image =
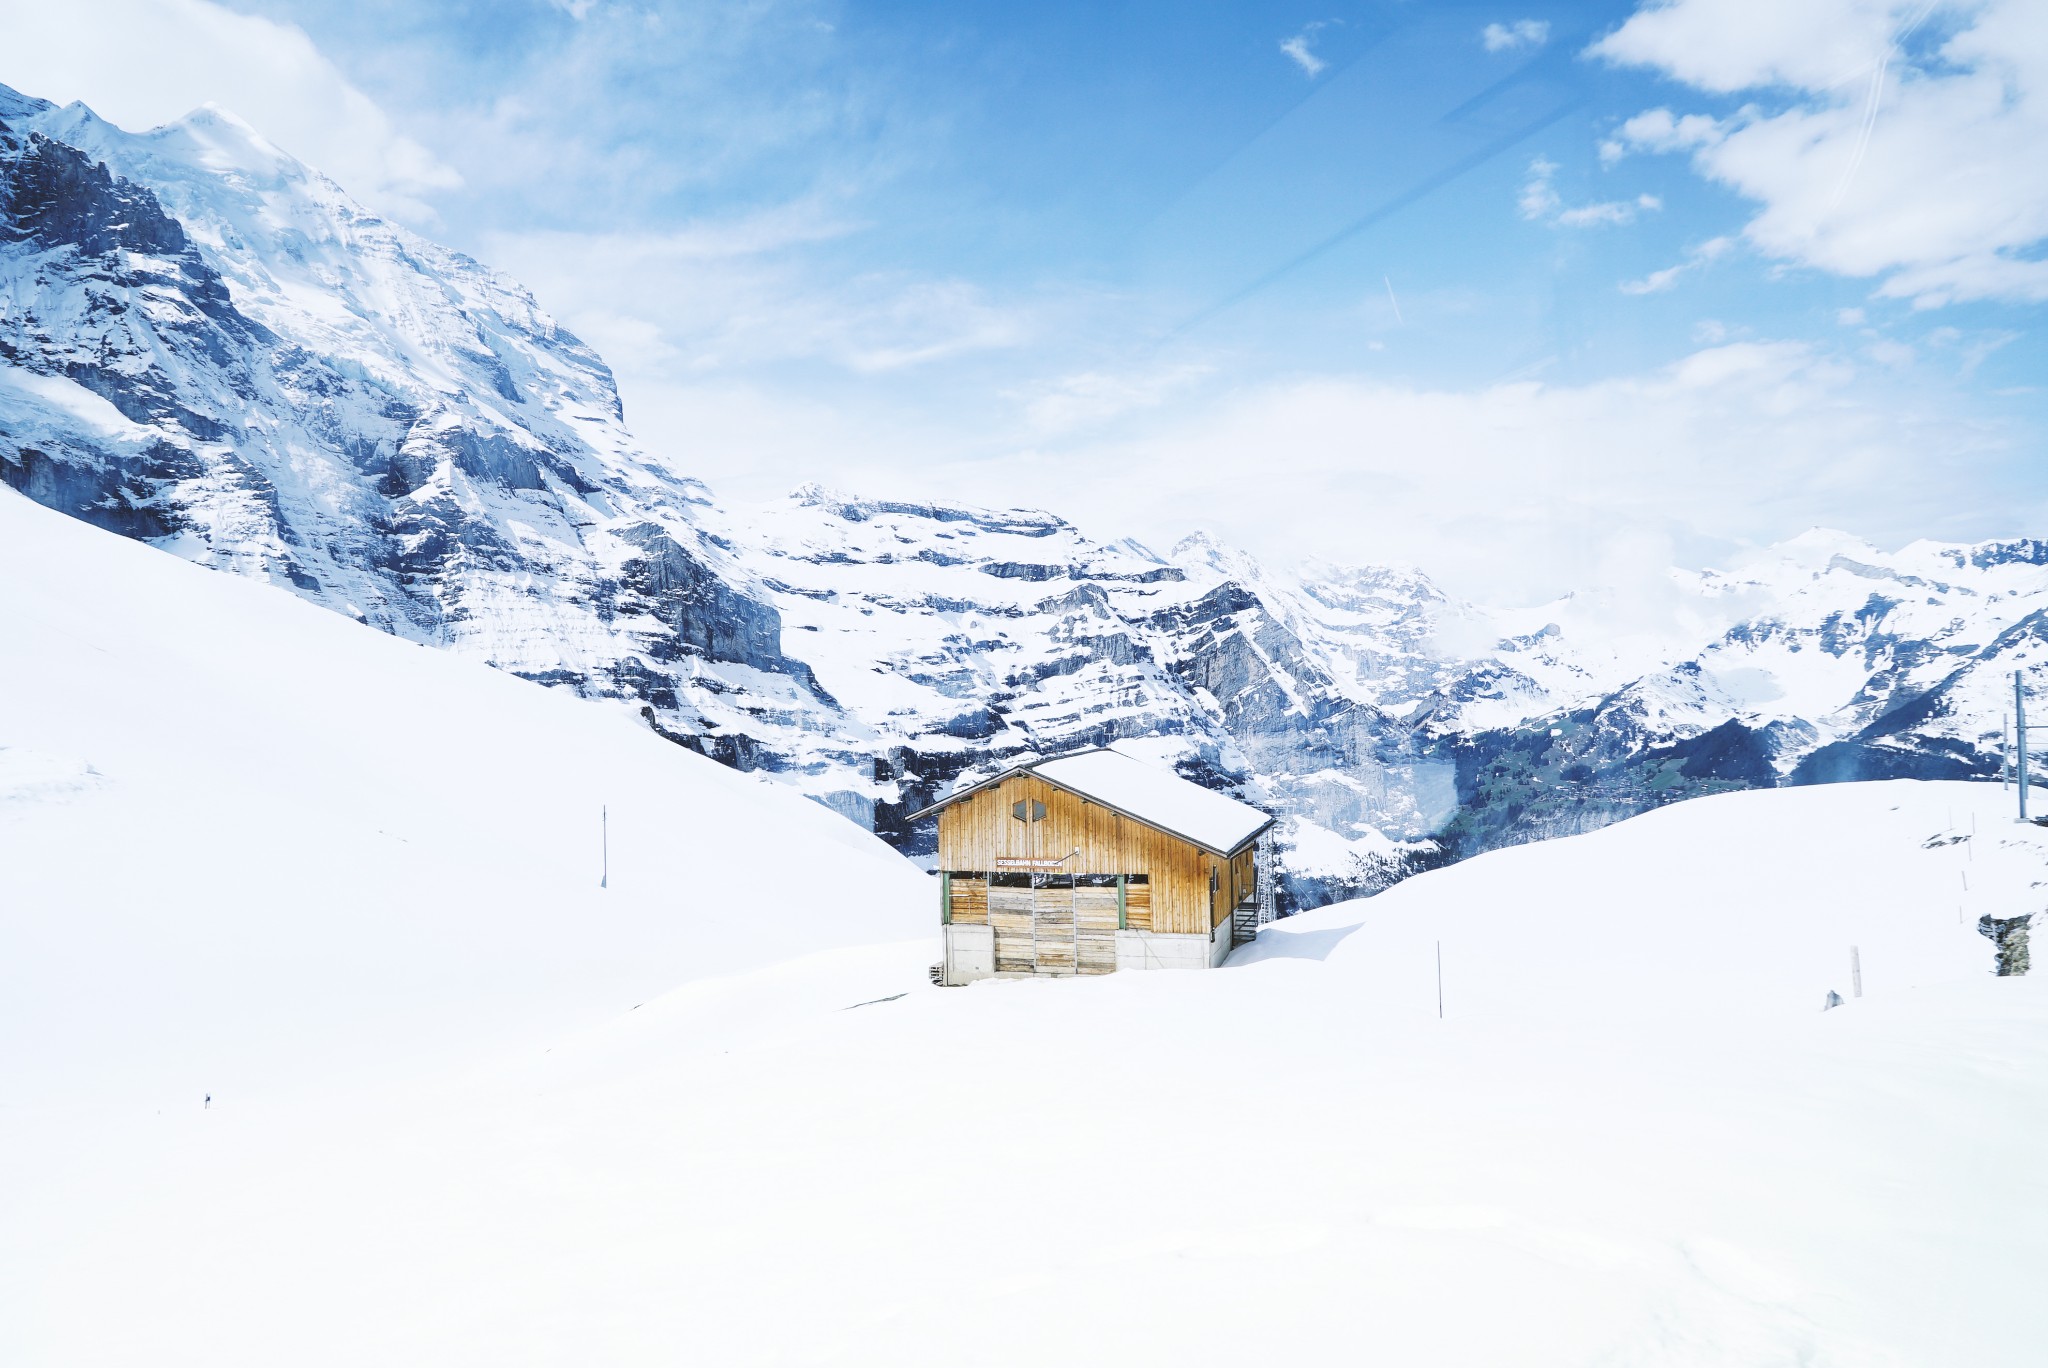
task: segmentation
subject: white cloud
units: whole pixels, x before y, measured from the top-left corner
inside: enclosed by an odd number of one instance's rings
[[[1318,31],[1327,25],[1327,21],[1315,21],[1306,25],[1301,32],[1280,42],[1279,50],[1296,63],[1311,80],[1327,69],[1328,63],[1313,52],[1311,46]]]
[[[1522,217],[1533,221],[1543,219],[1557,212],[1561,204],[1554,185],[1554,177],[1560,166],[1539,156],[1531,163],[1518,200],[1518,208]]]
[[[1623,294],[1642,295],[1662,292],[1673,287],[1682,275],[1720,258],[1728,253],[1736,245],[1733,238],[1722,236],[1707,240],[1690,249],[1684,260],[1670,267],[1654,272],[1639,280],[1624,282],[1618,287]]]
[[[1725,136],[1726,130],[1720,121],[1701,113],[1675,117],[1669,109],[1660,107],[1637,115],[1626,121],[1618,131],[1616,139],[1603,145],[1603,160],[1618,160],[1625,150],[1672,152],[1714,145]],[[1606,153],[1607,146],[1616,149],[1610,157]]]
[[[1496,52],[1524,47],[1539,47],[1548,41],[1551,25],[1546,21],[1523,19],[1510,24],[1490,23],[1483,28],[1480,36],[1483,47],[1489,52]]]
[[[1052,505],[1098,532],[1163,541],[1204,525],[1281,565],[1307,553],[1329,559],[1419,563],[1467,595],[1534,601],[1597,576],[1603,557],[1645,536],[1672,538],[1692,553],[1739,541],[1776,540],[1822,520],[1880,537],[1946,532],[1989,535],[1980,495],[1987,469],[2025,456],[1995,425],[1956,422],[1941,398],[1888,375],[1875,384],[1836,356],[1798,343],[1742,342],[1708,348],[1656,372],[1577,386],[1507,383],[1469,393],[1330,376],[1255,386],[1168,407],[1137,437],[1038,450],[987,462],[934,464],[927,477],[956,497],[1014,502],[1019,485],[1060,492]],[[1897,500],[1897,488],[1926,490],[1926,502]]]
[[[671,379],[795,361],[820,362],[852,374],[875,375],[909,369],[970,353],[1006,349],[1022,344],[1033,330],[1025,311],[997,304],[968,281],[872,271],[844,275],[789,249],[846,235],[856,227],[806,203],[736,220],[695,223],[664,233],[595,234],[556,232],[497,234],[487,241],[488,258],[526,284],[625,374]]]
[[[1642,295],[1662,292],[1672,288],[1687,268],[1686,262],[1653,272],[1638,280],[1624,282],[1618,287],[1623,294]]]
[[[1640,194],[1632,200],[1603,201],[1574,206],[1565,206],[1555,188],[1555,176],[1561,167],[1539,156],[1531,164],[1517,202],[1522,218],[1567,227],[1588,227],[1630,224],[1643,212],[1653,212],[1662,208],[1662,201],[1654,195]]]
[[[1867,322],[1866,310],[1856,307],[1849,307],[1837,310],[1837,322],[1841,325],[1847,327],[1861,327]]]
[[[1775,85],[1813,91],[1833,87],[1870,71],[1908,18],[1932,8],[1921,0],[1659,0],[1644,5],[1615,32],[1593,45],[1590,52],[1621,63],[1659,67],[1687,84],[1723,94]]]
[[[1418,562],[1473,597],[1538,600],[1602,574],[1602,565],[1648,538],[1705,557],[1732,543],[1772,540],[1824,521],[1875,536],[1991,535],[1983,490],[2021,479],[1979,468],[2023,459],[2000,427],[1918,393],[1912,363],[1874,386],[1832,352],[1793,343],[1717,343],[1657,372],[1574,386],[1518,382],[1459,392],[1343,375],[1234,385],[1228,358],[1162,357],[1146,365],[1074,362],[1033,382],[1016,378],[1031,362],[1003,352],[1048,336],[1087,335],[1085,306],[995,301],[956,283],[836,277],[799,249],[842,226],[829,212],[797,208],[736,224],[703,224],[675,236],[500,239],[490,253],[552,298],[591,301],[565,318],[618,365],[629,421],[649,446],[731,498],[772,497],[829,464],[835,482],[878,494],[1050,507],[1099,535],[1168,543],[1203,526],[1283,565],[1298,556]],[[1725,238],[1692,254],[1704,260],[1730,249]],[[1118,315],[1127,302],[1110,300],[1091,318]],[[1999,516],[2048,516],[2048,504]]]
[[[1937,327],[1928,333],[1925,339],[1929,349],[1954,356],[1958,375],[1967,377],[1986,359],[1996,351],[2021,339],[2022,333],[2004,329],[1981,330],[1967,333],[1953,327]]]
[[[1641,193],[1632,201],[1612,201],[1595,203],[1562,210],[1555,219],[1561,225],[1570,227],[1633,223],[1639,212],[1652,212],[1662,209],[1662,202],[1658,197]]]
[[[1926,23],[1937,8],[1926,0],[1674,0],[1642,9],[1590,51],[1614,62],[1651,67],[1712,93],[1757,90],[1778,107],[1753,105],[1726,121],[1653,109],[1625,125],[1618,143],[1647,150],[1690,151],[1697,170],[1760,204],[1744,234],[1757,249],[1778,259],[1850,277],[1881,278],[1878,293],[1930,307],[1961,299],[2048,300],[2048,262],[2036,253],[2048,236],[2048,178],[2038,169],[2048,138],[2048,9],[2032,0],[1971,0],[1943,9],[1938,32]]]
[[[1063,300],[1003,300],[962,279],[846,268],[860,225],[821,202],[807,201],[735,219],[700,221],[659,233],[524,232],[489,236],[483,256],[532,288],[542,303],[606,357],[618,381],[628,425],[647,449],[731,498],[773,498],[825,469],[849,488],[898,489],[908,471],[1018,435],[1010,417],[1026,405],[1000,392],[1016,386],[1017,353],[1053,330]],[[1047,394],[1039,431],[1054,432],[1144,400],[1078,380],[1064,393]]]
[[[1191,385],[1214,374],[1211,364],[1181,361],[1134,371],[1099,369],[1062,376],[1037,392],[1017,396],[1024,401],[1027,429],[1038,437],[1053,436],[1108,423],[1135,413],[1156,409],[1168,400],[1185,394]]]
[[[0,82],[61,104],[81,100],[114,124],[144,130],[176,119],[208,102],[234,112],[285,150],[329,175],[374,208],[417,216],[431,215],[426,198],[459,185],[460,177],[418,142],[397,130],[388,116],[323,56],[301,29],[199,0],[0,0]]]

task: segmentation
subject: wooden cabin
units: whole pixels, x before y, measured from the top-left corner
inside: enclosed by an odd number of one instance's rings
[[[1102,974],[1121,969],[1214,967],[1229,953],[1238,922],[1255,923],[1259,887],[1258,841],[1275,820],[1265,813],[1113,748],[1094,748],[1023,764],[968,786],[911,817],[937,816],[940,911],[945,947],[941,981],[956,985],[991,976]]]

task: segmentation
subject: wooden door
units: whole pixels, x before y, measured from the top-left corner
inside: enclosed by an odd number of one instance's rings
[[[1077,947],[1075,931],[1075,896],[1071,876],[1043,876],[1034,894],[1035,973],[1052,975],[1071,975],[1077,972]]]
[[[1034,895],[1029,876],[997,874],[990,879],[987,895],[988,919],[993,930],[995,969],[997,973],[1034,973],[1036,966],[1034,926]]]
[[[1102,974],[1112,972],[1116,969],[1116,932],[1118,928],[1118,891],[1112,878],[1078,879],[1073,895],[1077,950],[1077,972],[1081,974]]]

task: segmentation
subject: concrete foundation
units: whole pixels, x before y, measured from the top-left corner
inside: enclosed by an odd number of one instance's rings
[[[1220,966],[1232,950],[1230,925],[1227,921],[1210,935],[1161,933],[1136,930],[1116,931],[1116,970],[1203,969]],[[944,982],[952,987],[995,976],[993,929],[987,925],[949,924],[943,926]]]
[[[1198,934],[1178,934],[1131,930],[1122,930],[1116,933],[1118,970],[1177,969],[1201,969],[1212,967],[1214,946],[1209,938]]]
[[[1208,963],[1210,967],[1220,967],[1234,947],[1233,934],[1233,924],[1231,918],[1227,918],[1224,922],[1212,930],[1211,944]]]
[[[986,925],[948,924],[942,927],[944,934],[944,982],[949,986],[957,986],[993,976],[995,971],[993,928]]]

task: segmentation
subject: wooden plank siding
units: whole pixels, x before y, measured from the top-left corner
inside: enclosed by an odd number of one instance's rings
[[[1130,883],[1126,887],[1125,924],[1127,929],[1146,931],[1153,930],[1151,911],[1151,896],[1149,883]]]
[[[949,878],[950,908],[950,921],[959,924],[985,925],[988,921],[988,886],[986,878],[957,874]]]
[[[1077,941],[1077,969],[1080,974],[1112,973],[1116,967],[1115,934],[1118,928],[1117,890],[1114,886],[1104,887],[1077,887],[1072,891],[1073,911]]]
[[[988,895],[988,918],[993,929],[995,969],[997,973],[1034,973],[1036,969],[1033,890],[1027,888],[990,888]]]
[[[954,871],[998,871],[998,859],[1067,860],[1046,872],[1074,875],[1146,874],[1149,883],[1129,885],[1126,892],[1125,925],[1132,929],[1203,935],[1222,923],[1237,904],[1252,895],[1255,861],[1251,846],[1228,863],[1191,844],[1060,789],[1026,773],[945,808],[939,814],[938,868]],[[989,916],[994,905],[984,883],[977,895],[974,880],[955,874],[952,916],[959,923]],[[1043,802],[1047,817],[1037,822],[1018,821],[1010,814],[1014,803]],[[996,953],[1003,958],[1000,934]]]
[[[1036,972],[1040,974],[1073,974],[1077,972],[1077,952],[1074,893],[1072,887],[1060,888],[1039,887],[1034,893],[1036,952]]]

